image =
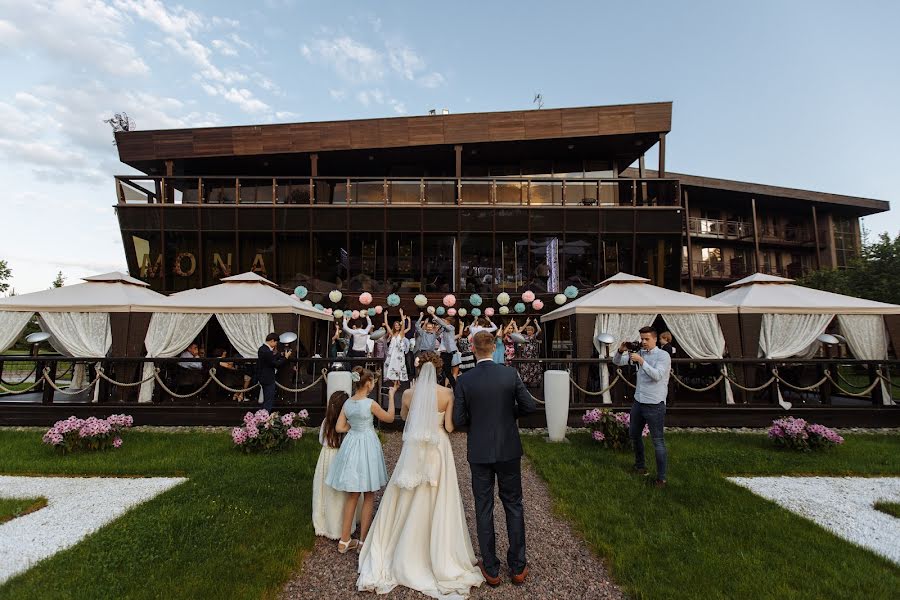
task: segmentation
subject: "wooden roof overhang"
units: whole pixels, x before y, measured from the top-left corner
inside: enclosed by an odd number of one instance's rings
[[[457,145],[485,152],[504,146],[507,153],[512,147],[521,158],[547,158],[567,151],[597,159],[616,159],[623,169],[659,141],[659,136],[671,130],[672,102],[591,107],[401,117],[374,119],[246,126],[122,132],[115,134],[120,161],[148,174],[159,173],[168,159],[181,165],[180,174],[188,175],[193,169],[184,166],[205,159],[231,157],[231,163],[249,165],[245,175],[260,172],[252,158],[316,154],[374,155],[378,151],[393,150],[403,152],[432,149],[451,149]]]

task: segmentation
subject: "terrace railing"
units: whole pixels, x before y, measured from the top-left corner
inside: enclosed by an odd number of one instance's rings
[[[693,217],[689,219],[689,226],[692,235],[703,237],[709,237],[721,239],[753,239],[753,227],[751,223],[740,221],[706,219]]]
[[[441,178],[303,177],[263,177],[253,176],[225,177],[219,176],[189,177],[116,176],[118,204],[209,205],[273,205],[296,206],[325,205],[437,205],[568,206],[597,207],[637,206],[646,207],[670,207],[681,205],[678,179],[656,178],[628,179],[624,178],[598,179],[544,177]]]

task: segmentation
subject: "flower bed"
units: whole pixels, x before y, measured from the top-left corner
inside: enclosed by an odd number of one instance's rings
[[[812,424],[803,419],[787,417],[773,421],[768,431],[768,437],[778,445],[795,451],[811,451],[836,446],[844,443],[844,439],[833,430],[820,424]]]
[[[93,417],[82,419],[72,416],[65,420],[58,421],[43,435],[43,442],[65,453],[81,450],[101,450],[109,448],[119,448],[123,443],[120,433],[124,429],[132,427],[134,418],[124,414],[111,415],[103,420]]]
[[[292,412],[282,415],[276,412],[270,413],[264,409],[244,414],[244,426],[233,428],[232,433],[232,439],[236,447],[248,453],[259,452],[265,453],[280,450],[302,437],[303,433],[302,427],[308,417],[308,411],[302,410],[297,413]]]
[[[618,450],[628,447],[630,443],[629,431],[630,421],[630,414],[626,412],[613,413],[610,409],[593,409],[586,412],[582,418],[584,425],[591,430],[593,439],[605,447]],[[649,436],[649,428],[645,425],[641,437]]]

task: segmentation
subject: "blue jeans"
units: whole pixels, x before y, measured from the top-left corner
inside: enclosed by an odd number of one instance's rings
[[[666,481],[667,459],[667,452],[664,440],[664,423],[666,406],[664,402],[656,404],[644,404],[634,401],[630,414],[630,423],[629,434],[633,444],[635,456],[635,467],[641,469],[645,468],[645,454],[642,433],[645,423],[649,428],[649,432],[654,446],[657,471],[656,479],[662,481]]]

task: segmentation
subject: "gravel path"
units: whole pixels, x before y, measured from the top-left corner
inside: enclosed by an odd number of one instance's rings
[[[550,598],[588,600],[625,598],[624,594],[610,580],[605,566],[590,550],[582,539],[574,533],[568,525],[554,514],[551,499],[545,484],[527,463],[523,461],[523,485],[526,519],[527,549],[530,574],[526,585],[519,587],[511,585],[505,567],[501,572],[503,583],[495,589],[484,584],[472,590],[471,598],[536,599]],[[354,597],[374,599],[376,595],[357,592],[355,588],[357,557],[354,553],[338,555],[336,542],[317,537],[315,548],[303,562],[300,573],[284,587],[281,600]],[[456,433],[451,438],[467,520],[477,556],[478,552],[470,474],[466,456],[466,434]],[[507,549],[504,513],[499,499],[495,499],[495,525],[497,532],[497,554],[504,563]],[[400,433],[387,433],[385,437],[384,453],[390,473],[399,455],[402,442]],[[425,599],[424,595],[406,588],[399,587],[385,597],[391,599]]]

